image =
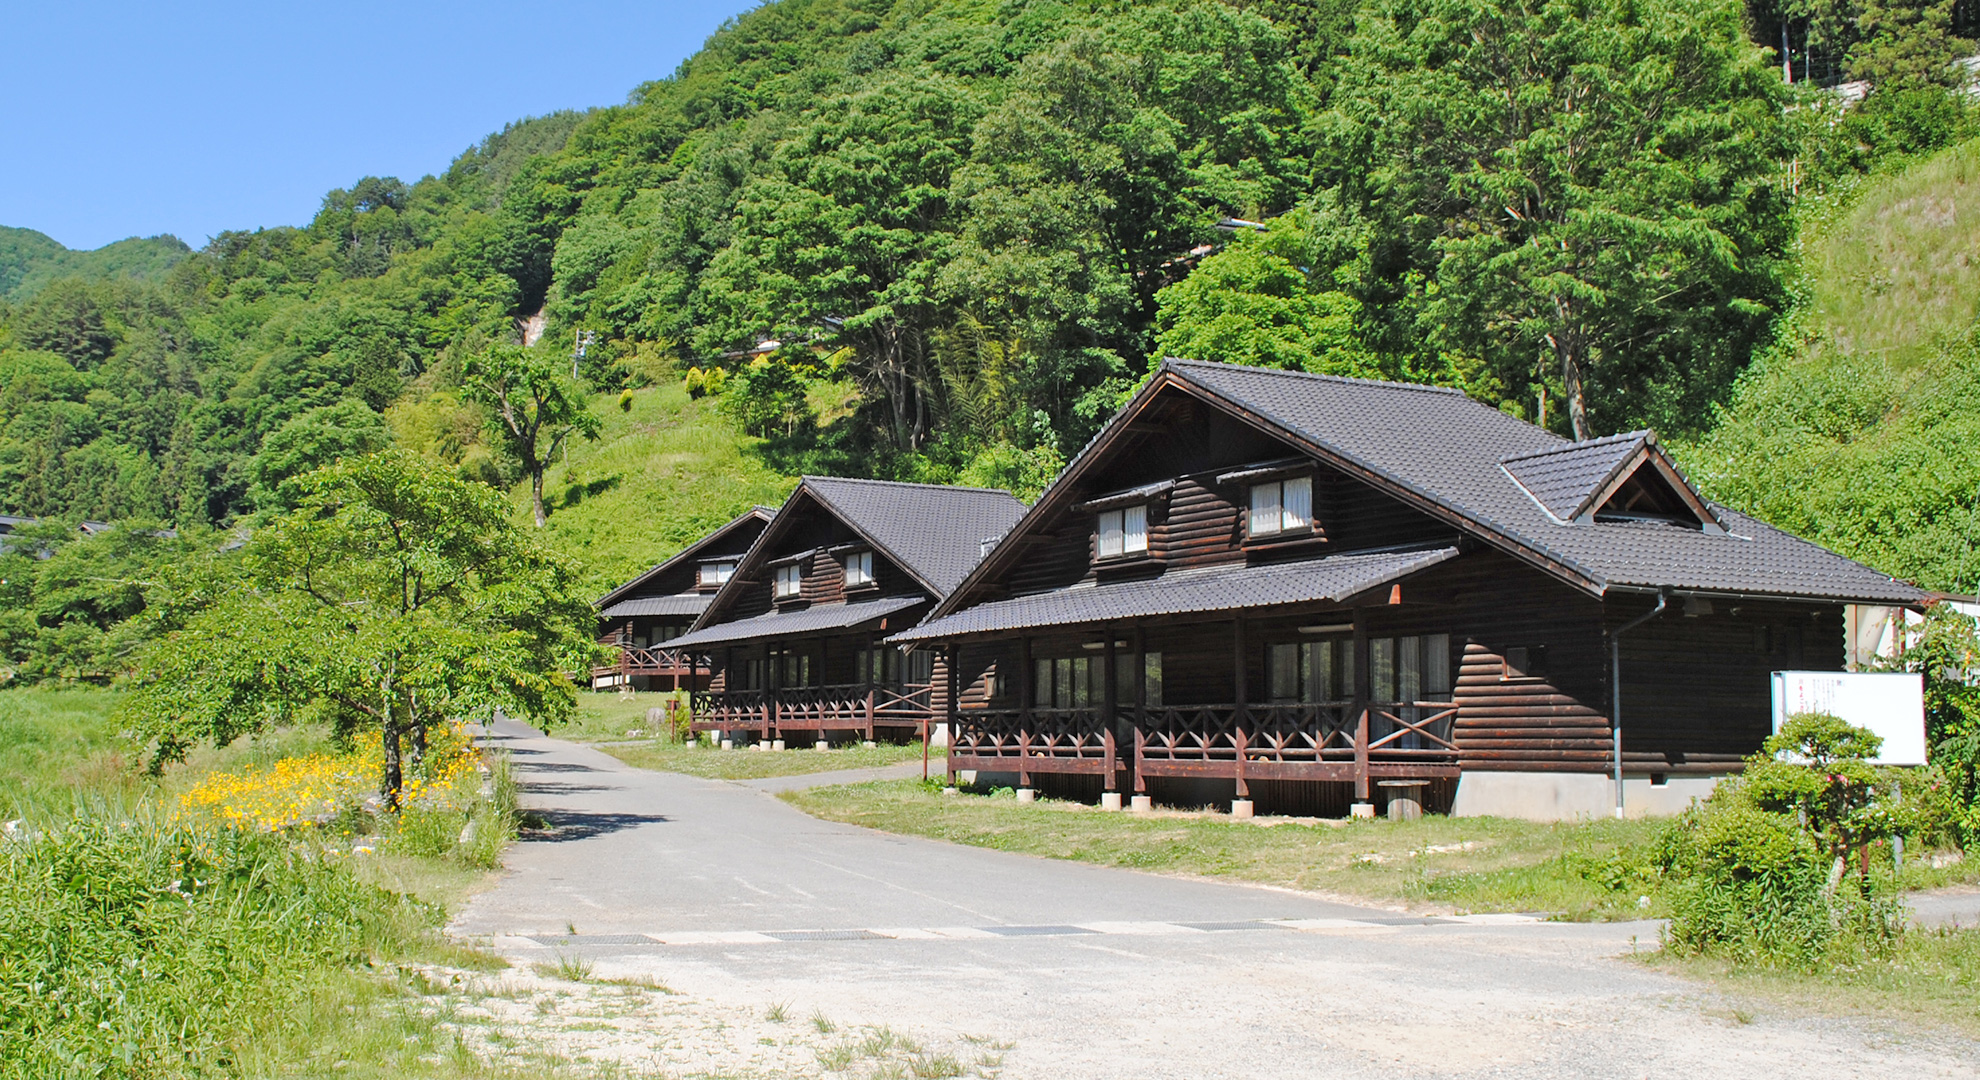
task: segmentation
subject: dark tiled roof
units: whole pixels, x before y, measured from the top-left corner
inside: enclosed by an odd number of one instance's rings
[[[667,641],[669,647],[702,646],[748,640],[778,638],[828,630],[848,629],[927,602],[926,598],[915,596],[881,598],[862,602],[814,606],[790,612],[776,612],[726,623],[720,622]]]
[[[1725,534],[1651,522],[1564,523],[1550,516],[1500,465],[1503,460],[1572,448],[1570,441],[1477,402],[1455,390],[1172,359],[1165,367],[1206,391],[1405,490],[1455,512],[1488,537],[1519,547],[1582,578],[1598,593],[1614,587],[1660,588],[1865,602],[1918,603],[1925,597],[1919,589],[1740,514],[1715,506]]]
[[[769,522],[776,512],[772,508],[756,506],[714,530],[672,557],[613,590],[595,603],[603,608],[637,592],[642,586],[678,566],[697,560],[697,556],[708,547],[753,522]],[[654,612],[651,614],[672,614],[677,612]]]
[[[953,589],[981,559],[983,540],[1001,537],[1022,517],[1026,505],[1003,490],[824,477],[806,477],[803,484],[851,525],[891,556],[903,569],[929,586],[937,599]]]
[[[1428,550],[1332,556],[1314,560],[1259,566],[1223,566],[1171,572],[1154,579],[1070,588],[981,604],[925,623],[888,640],[901,643],[940,639],[959,635],[1102,622],[1110,620],[1276,606],[1299,603],[1336,602],[1456,556],[1456,547]]]
[[[1553,516],[1562,521],[1571,521],[1590,508],[1587,504],[1627,461],[1652,440],[1648,430],[1627,433],[1508,456],[1500,461],[1505,470]]]
[[[710,594],[680,594],[671,596],[635,598],[618,602],[603,609],[599,615],[604,618],[621,618],[639,616],[657,616],[672,615],[699,616],[706,608],[710,599]]]

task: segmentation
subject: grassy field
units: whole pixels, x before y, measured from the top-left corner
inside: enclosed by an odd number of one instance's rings
[[[580,742],[612,741],[643,737],[663,733],[647,726],[646,713],[651,708],[663,708],[669,699],[679,700],[683,695],[644,691],[624,698],[616,691],[579,691],[577,715],[571,723],[552,730],[551,735],[556,738]]]
[[[871,748],[852,745],[822,752],[807,747],[782,751],[723,750],[700,743],[682,744],[656,740],[642,744],[600,746],[601,750],[635,767],[726,780],[743,780],[885,766],[920,760],[922,750],[918,742],[907,746],[883,743]],[[931,773],[942,772],[944,748],[933,746],[930,750]]]
[[[1805,245],[1814,328],[1833,337],[1833,347],[1844,353],[1884,357],[1903,370],[1925,360],[1934,341],[1969,331],[1980,308],[1980,262],[1970,255],[1980,244],[1980,216],[1969,209],[1980,196],[1980,141],[1951,148],[1895,176],[1871,183],[1835,222],[1824,222]]]
[[[813,789],[785,794],[786,799],[816,817],[1019,853],[1161,872],[1230,878],[1419,910],[1464,912],[1545,911],[1572,919],[1639,918],[1661,914],[1653,884],[1643,876],[1648,846],[1662,825],[1641,821],[1545,825],[1497,819],[1428,817],[1412,822],[1260,818],[1250,823],[1211,813],[1160,812],[1152,816],[1107,812],[1083,804],[1050,800],[1021,805],[1010,794],[946,796],[917,780]]]
[[[780,506],[795,481],[768,468],[754,452],[759,441],[740,434],[710,399],[690,400],[678,379],[670,377],[659,385],[633,391],[630,410],[621,410],[617,393],[594,396],[592,406],[605,424],[599,441],[576,440],[545,476],[546,505],[551,513],[544,533],[549,544],[577,561],[599,595],[670,556],[753,505]],[[528,514],[528,484],[524,481],[513,493],[519,514]]]

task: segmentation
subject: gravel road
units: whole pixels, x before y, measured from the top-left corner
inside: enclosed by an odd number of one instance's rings
[[[633,769],[606,755],[503,722],[489,736],[513,754],[528,804],[555,827],[512,848],[502,881],[467,904],[451,928],[525,965],[567,955],[585,958],[599,977],[654,979],[680,993],[661,1017],[616,1016],[611,1057],[623,1066],[669,1074],[855,1075],[822,1051],[799,1054],[733,1017],[783,1014],[831,1019],[839,1030],[879,1024],[933,1046],[997,1046],[982,1074],[1015,1078],[1392,1077],[1597,1077],[1980,1076],[1980,1043],[1871,1021],[1821,1018],[1734,1000],[1630,961],[1630,951],[1655,946],[1655,924],[1553,924],[1513,917],[1425,918],[1277,890],[1136,873],[900,837],[812,819],[776,799],[766,787]],[[706,1064],[683,1065],[679,1047],[715,1045]],[[1979,895],[1950,905],[1953,919],[1980,908]],[[696,1035],[693,1001],[713,1016]]]

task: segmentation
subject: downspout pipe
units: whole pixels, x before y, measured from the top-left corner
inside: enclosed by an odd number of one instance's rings
[[[1657,595],[1656,604],[1650,611],[1624,624],[1610,633],[1612,657],[1612,748],[1614,767],[1615,815],[1618,820],[1624,818],[1625,808],[1622,748],[1622,724],[1620,649],[1620,638],[1626,633],[1658,616],[1666,609],[1668,596],[1661,589]]]

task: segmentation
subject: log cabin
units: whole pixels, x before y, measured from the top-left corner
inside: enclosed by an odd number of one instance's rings
[[[805,476],[688,632],[670,644],[710,662],[704,689],[693,697],[693,728],[732,741],[763,741],[774,746],[801,734],[811,744],[856,737],[865,741],[913,736],[939,715],[930,652],[907,653],[881,642],[888,634],[910,627],[959,582],[1022,515],[1024,504],[1002,490]]]
[[[1770,671],[1845,667],[1844,610],[1850,604],[1919,605],[1920,590],[1702,498],[1651,431],[1573,442],[1447,389],[1171,359],[1066,468],[1005,538],[915,627],[889,640],[938,655],[950,767],[1117,805],[1121,797],[1311,813],[1372,813],[1394,798],[1445,812],[1552,818],[1680,810],[1754,751],[1771,730]]]
[[[772,518],[772,509],[758,506],[738,516],[670,558],[597,600],[600,626],[599,642],[616,650],[615,662],[592,669],[593,689],[673,690],[694,689],[693,672],[699,670],[704,687],[709,672],[706,660],[691,665],[686,655],[670,643],[690,629]]]

